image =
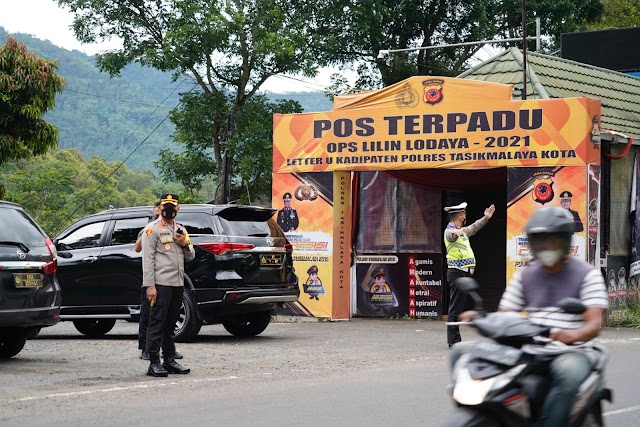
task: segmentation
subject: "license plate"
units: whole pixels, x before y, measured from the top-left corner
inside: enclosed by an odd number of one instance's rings
[[[260,262],[261,266],[277,266],[281,265],[282,261],[282,255],[280,254],[262,254],[264,255],[260,255]]]
[[[36,288],[42,286],[42,274],[38,273],[13,273],[15,288]]]

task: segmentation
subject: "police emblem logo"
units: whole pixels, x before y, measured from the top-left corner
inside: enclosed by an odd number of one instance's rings
[[[400,108],[409,107],[414,107],[418,104],[419,98],[418,92],[412,88],[409,83],[405,83],[395,97],[395,101],[396,105]]]
[[[149,236],[153,233],[153,230],[151,228],[147,228],[146,231],[146,235]]]
[[[425,103],[433,105],[440,102],[443,98],[442,87],[444,83],[444,80],[438,79],[430,79],[422,82],[424,88],[423,99]]]
[[[171,247],[172,246],[168,243],[164,245],[165,250],[169,250]]]
[[[553,182],[552,178],[554,173],[550,172],[536,172],[533,176],[533,185],[532,198],[538,203],[543,205],[550,202],[554,197]]]
[[[305,183],[298,186],[294,192],[294,195],[297,200],[301,201],[305,200],[310,201],[316,200],[319,195],[319,191],[313,185]]]

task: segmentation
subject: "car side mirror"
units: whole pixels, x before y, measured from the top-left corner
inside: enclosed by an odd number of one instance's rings
[[[64,251],[60,251],[56,253],[58,254],[57,255],[62,258],[68,259],[72,257],[72,254],[69,252]]]

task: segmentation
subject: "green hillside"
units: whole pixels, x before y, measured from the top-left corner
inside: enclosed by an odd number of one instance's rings
[[[28,49],[40,57],[59,61],[58,73],[67,80],[67,89],[56,98],[56,106],[44,117],[48,122],[57,126],[60,131],[59,148],[77,148],[87,159],[95,155],[109,161],[124,161],[130,169],[151,170],[160,150],[171,147],[173,143],[171,137],[173,126],[166,116],[179,102],[179,94],[191,90],[194,83],[190,80],[172,82],[171,74],[132,64],[124,70],[120,77],[110,78],[108,74],[99,72],[95,65],[95,58],[76,50],[70,51],[26,34],[11,34],[20,42],[25,43]],[[326,111],[331,109],[331,102],[321,92],[299,92],[282,94],[269,93],[268,98],[272,100],[284,98],[297,100],[306,111]],[[0,44],[4,44],[8,33],[0,26]]]

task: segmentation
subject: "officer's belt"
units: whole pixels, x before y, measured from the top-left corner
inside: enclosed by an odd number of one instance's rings
[[[473,267],[448,267],[452,269],[457,269],[468,273],[471,275],[475,274],[474,273],[475,268]]]

